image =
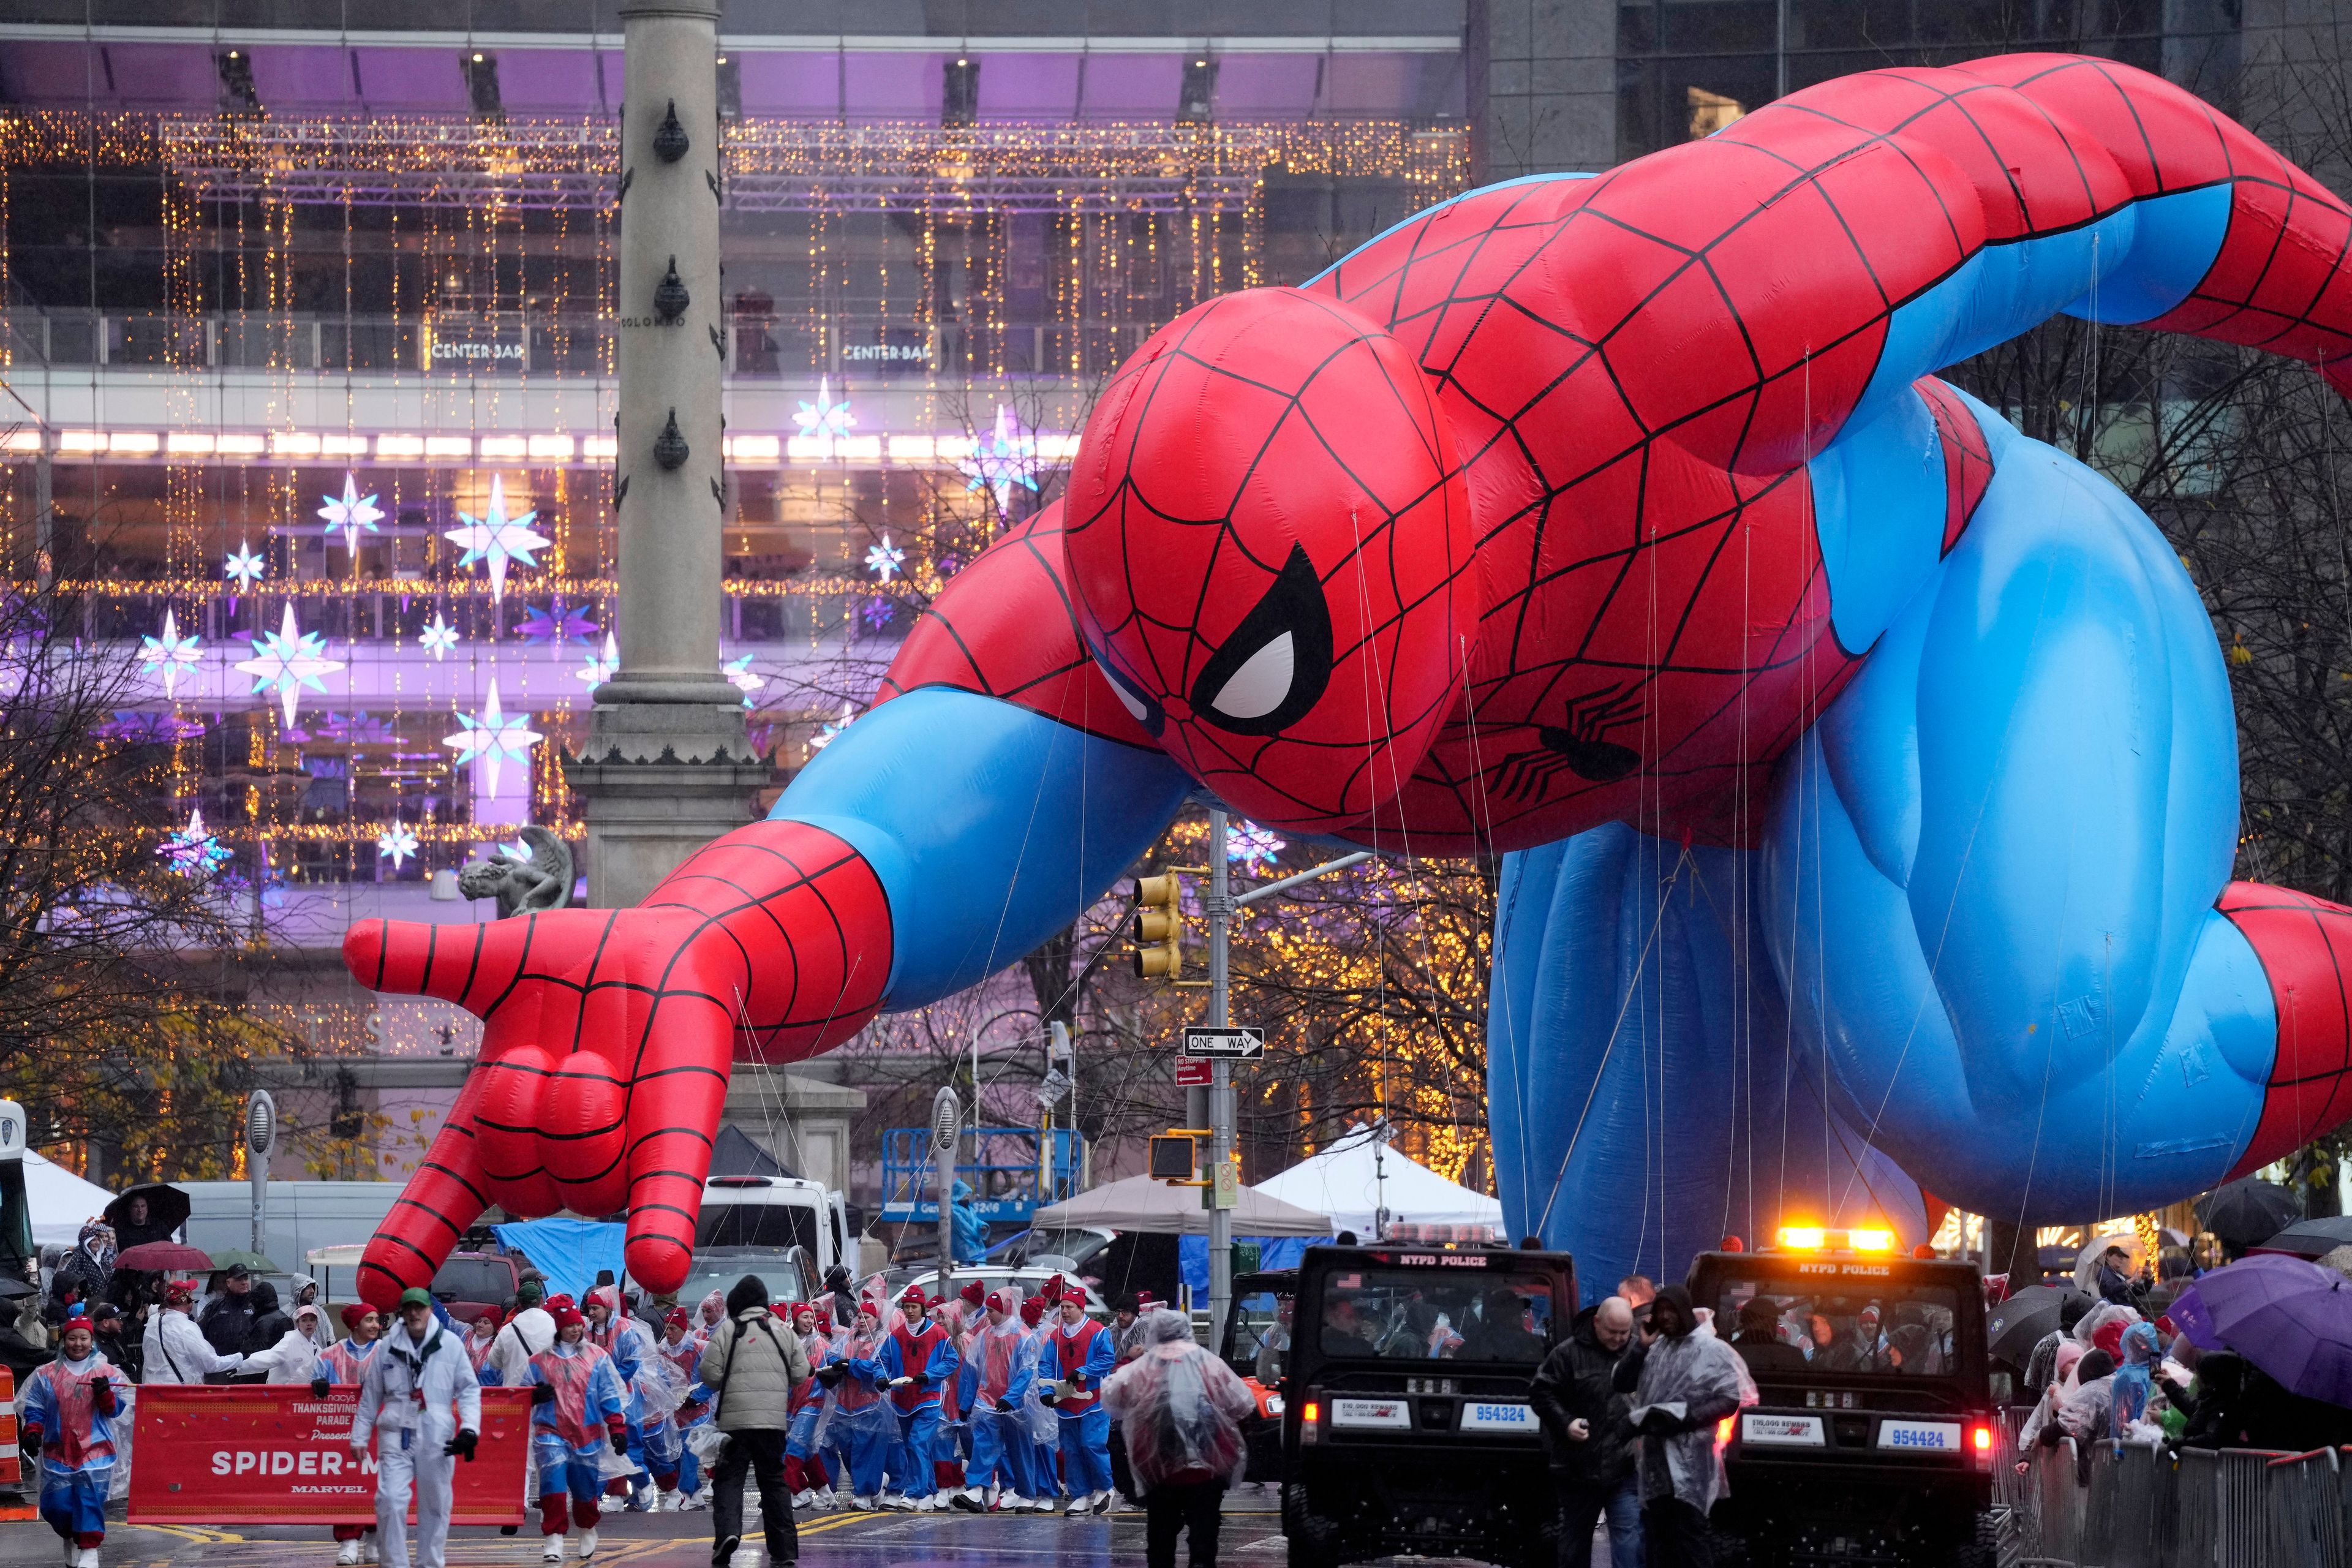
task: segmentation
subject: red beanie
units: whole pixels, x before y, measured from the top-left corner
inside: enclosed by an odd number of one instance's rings
[[[977,1279],[967,1282],[959,1292],[960,1299],[976,1308],[983,1303],[986,1293],[982,1283]]]
[[[1045,1300],[1042,1297],[1030,1297],[1021,1303],[1019,1314],[1025,1325],[1034,1327],[1042,1321],[1045,1308]]]
[[[339,1316],[347,1332],[354,1332],[363,1318],[373,1312],[373,1309],[364,1303],[355,1302],[344,1305],[340,1310]]]

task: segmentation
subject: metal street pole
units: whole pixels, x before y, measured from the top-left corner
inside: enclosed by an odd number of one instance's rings
[[[961,1116],[960,1102],[953,1086],[943,1086],[935,1095],[932,1127],[932,1146],[939,1258],[937,1294],[944,1298],[953,1295],[953,1223],[950,1195],[955,1177]]]
[[[267,1090],[256,1090],[248,1099],[245,1128],[252,1199],[251,1249],[257,1253],[266,1253],[264,1241],[267,1215],[270,1154],[274,1146],[276,1121],[274,1099]]]
[[[1213,1061],[1210,1102],[1212,1137],[1209,1196],[1210,1345],[1220,1345],[1232,1303],[1231,1210],[1217,1204],[1215,1182],[1229,1166],[1234,1144],[1234,1101],[1231,1062],[1221,1058]],[[1228,817],[1223,810],[1210,812],[1209,870],[1210,889],[1205,903],[1210,936],[1210,1025],[1222,1027],[1229,1024],[1228,937],[1233,910],[1227,854]]]

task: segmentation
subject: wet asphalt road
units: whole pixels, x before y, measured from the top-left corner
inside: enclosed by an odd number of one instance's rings
[[[807,1568],[1003,1568],[1050,1559],[1079,1568],[1140,1565],[1144,1558],[1142,1514],[1124,1508],[1108,1516],[1070,1521],[1060,1516],[889,1513],[799,1513],[800,1562]],[[135,1527],[111,1522],[100,1560],[111,1568],[331,1568],[336,1548],[325,1531],[257,1526]],[[700,1568],[710,1562],[710,1514],[699,1511],[653,1515],[607,1514],[591,1568]],[[1274,1489],[1242,1488],[1226,1498],[1220,1557],[1243,1568],[1280,1568],[1286,1559]],[[452,1568],[541,1568],[535,1518],[515,1537],[500,1537],[494,1529],[453,1530],[447,1557]],[[58,1538],[37,1521],[0,1523],[0,1565],[58,1563]],[[746,1544],[737,1552],[732,1568],[769,1568],[757,1523],[747,1521]]]

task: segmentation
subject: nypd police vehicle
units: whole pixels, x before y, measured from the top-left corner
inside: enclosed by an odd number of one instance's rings
[[[1325,1568],[1398,1553],[1472,1558],[1512,1568],[1550,1568],[1557,1556],[1554,1502],[1528,1383],[1577,1310],[1573,1260],[1566,1254],[1495,1248],[1376,1245],[1308,1248],[1298,1269],[1283,1393],[1283,1523],[1291,1568]]]
[[[1870,1227],[1841,1232],[1808,1226],[1782,1230],[1774,1247],[1699,1254],[1687,1277],[1694,1305],[1713,1309],[1715,1330],[1739,1352],[1757,1385],[1759,1400],[1727,1420],[1723,1450],[1730,1492],[1713,1515],[1726,1545],[1755,1565],[1950,1564],[1952,1568],[1991,1568],[1997,1544],[1990,1502],[1997,1409],[1986,1361],[1983,1287],[1973,1264],[1897,1255],[1891,1233]]]

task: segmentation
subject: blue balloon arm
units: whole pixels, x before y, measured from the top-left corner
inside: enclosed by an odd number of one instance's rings
[[[1087,733],[1024,707],[968,690],[928,686],[887,700],[848,726],[801,772],[770,815],[824,828],[854,847],[874,869],[887,895],[894,937],[887,1008],[921,1006],[969,985],[1024,955],[1100,898],[1165,828],[1191,789],[1191,781],[1167,755]]]

